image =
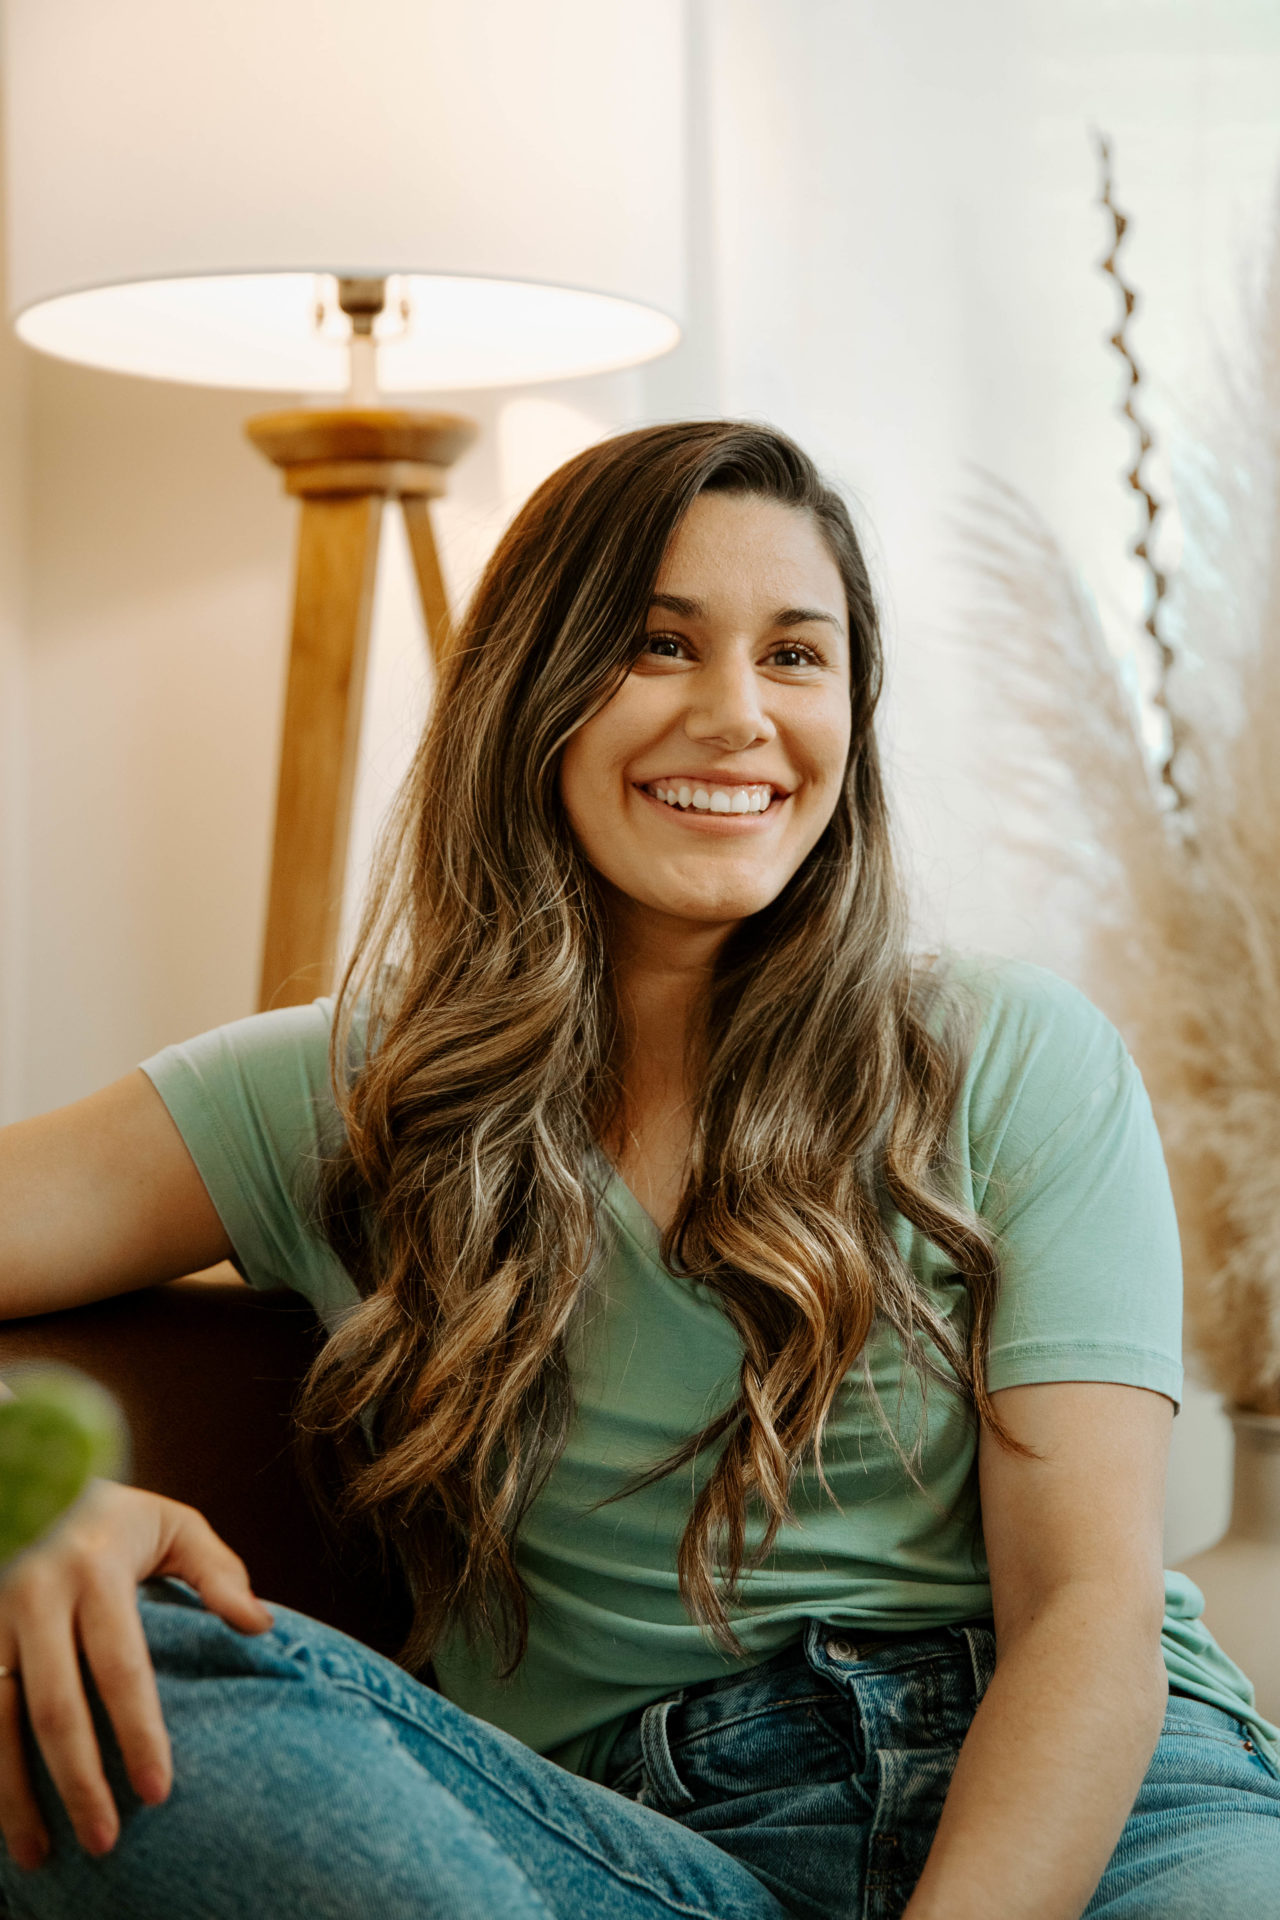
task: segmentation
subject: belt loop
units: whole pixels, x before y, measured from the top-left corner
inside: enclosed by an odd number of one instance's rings
[[[990,1627],[965,1624],[962,1628],[967,1644],[973,1671],[976,1703],[981,1701],[994,1673],[995,1665],[995,1650],[994,1631]]]
[[[683,1691],[651,1703],[644,1711],[640,1725],[641,1749],[646,1771],[653,1787],[671,1812],[685,1812],[695,1804],[695,1796],[689,1792],[678,1774],[671,1752],[668,1733],[668,1717],[673,1708],[682,1702]]]

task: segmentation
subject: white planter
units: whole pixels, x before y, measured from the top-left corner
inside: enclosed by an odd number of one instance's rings
[[[1212,1547],[1188,1560],[1179,1568],[1205,1593],[1205,1622],[1223,1649],[1253,1681],[1258,1709],[1273,1722],[1280,1721],[1280,1416],[1251,1413],[1229,1409],[1235,1436],[1234,1490],[1230,1523],[1224,1536]]]

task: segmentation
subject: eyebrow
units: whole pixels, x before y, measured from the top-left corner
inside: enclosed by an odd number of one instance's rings
[[[825,610],[801,607],[781,608],[771,617],[770,625],[777,627],[789,627],[814,622],[827,622],[839,632],[843,632],[842,623],[833,615]],[[659,608],[693,619],[705,617],[707,610],[704,603],[694,598],[666,593],[655,593],[650,600],[650,608]]]

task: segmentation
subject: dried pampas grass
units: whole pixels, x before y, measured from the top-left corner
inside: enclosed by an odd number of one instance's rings
[[[1239,1408],[1280,1414],[1280,217],[1252,331],[1252,358],[1229,381],[1221,428],[1179,494],[1184,560],[1166,604],[1179,639],[1173,649],[1146,623],[1162,654],[1158,705],[1167,707],[1172,745],[1161,768],[1145,740],[1142,702],[1107,640],[1087,591],[1046,525],[1022,496],[992,476],[981,476],[960,525],[977,589],[963,628],[1036,747],[991,774],[1034,827],[1007,836],[1043,879],[1071,879],[1089,903],[1085,985],[1123,1032],[1145,1079],[1162,1134],[1183,1237],[1189,1336],[1213,1384]],[[1069,840],[1054,832],[1063,799],[1085,830]],[[1151,438],[1130,412],[1143,438],[1135,475]]]

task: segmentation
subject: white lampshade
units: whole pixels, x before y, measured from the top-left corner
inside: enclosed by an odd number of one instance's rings
[[[216,0],[7,0],[4,59],[10,306],[20,337],[36,348],[97,366],[175,380],[320,393],[347,385],[346,318],[333,312],[333,275],[396,276],[378,330],[381,386],[399,392],[523,383],[637,364],[677,343],[683,309],[684,0]],[[328,297],[328,319],[317,328],[316,305]]]

